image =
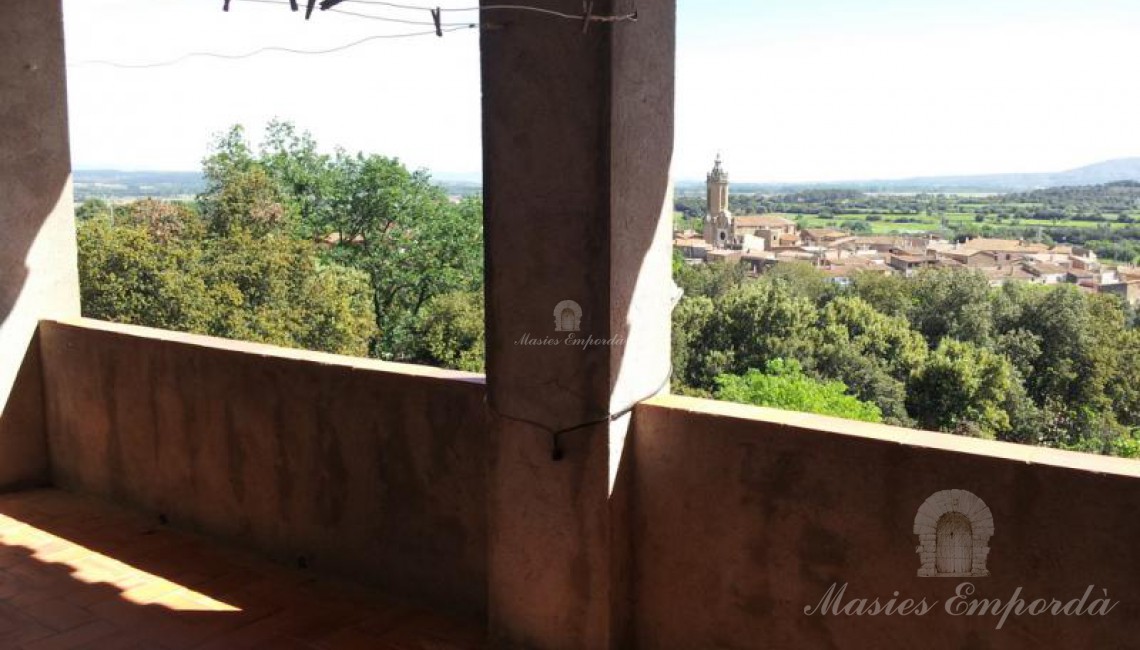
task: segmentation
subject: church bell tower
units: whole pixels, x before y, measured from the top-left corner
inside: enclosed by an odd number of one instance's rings
[[[727,248],[734,244],[732,221],[732,216],[729,210],[729,182],[727,173],[723,169],[721,157],[718,153],[713,169],[707,176],[707,211],[704,227],[704,240],[711,246],[718,248]]]

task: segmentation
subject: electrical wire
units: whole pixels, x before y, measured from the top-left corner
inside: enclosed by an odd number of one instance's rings
[[[227,60],[237,60],[249,58],[266,53],[275,52],[304,55],[321,55],[343,51],[369,42],[386,39],[400,39],[436,35],[436,30],[396,34],[385,34],[369,36],[346,44],[324,49],[305,50],[278,46],[270,46],[239,54],[228,54],[209,52],[192,52],[170,60],[139,64],[128,64],[105,60],[88,60],[70,64],[74,66],[97,65],[128,69],[143,69],[165,67],[175,65],[192,58],[213,58]],[[478,28],[477,23],[443,28],[444,33]]]
[[[396,9],[420,11],[430,10],[431,7],[408,5],[383,1],[381,0],[351,0],[358,4],[375,5],[388,7]],[[457,11],[453,9],[442,8],[441,11]]]
[[[636,21],[638,17],[637,10],[631,13],[614,15],[572,14],[535,6],[523,5],[488,5],[480,7],[469,7],[457,8],[439,7],[438,10],[444,13],[495,11],[521,11],[539,13],[569,20],[582,21],[588,19],[592,22],[604,22],[611,23],[615,22]],[[341,0],[340,4],[349,2],[359,4],[381,6],[402,10],[413,11],[429,11],[437,8],[423,5],[410,5],[379,0]],[[322,4],[322,9],[326,7]]]
[[[306,55],[319,55],[340,52],[373,41],[385,39],[399,39],[434,35],[441,36],[445,33],[478,28],[478,22],[443,22],[414,20],[356,12],[342,9],[335,5],[330,7],[325,1],[321,3],[321,9],[351,17],[416,26],[428,26],[436,28],[430,31],[374,35],[342,45],[325,49],[307,50],[278,46],[265,47],[241,54],[229,54],[210,52],[191,52],[169,60],[148,63],[132,64],[106,60],[85,60],[70,64],[69,67],[99,65],[123,69],[146,69],[172,66],[194,58],[212,58],[226,60],[240,60],[271,52]],[[432,12],[433,17],[438,17],[435,13],[451,12],[456,13],[481,11],[528,11],[578,21],[612,23],[638,20],[637,10],[630,14],[612,15],[595,15],[591,13],[575,15],[544,8],[525,5],[489,5],[481,7],[444,8],[396,3],[383,0],[341,0],[337,5],[345,2],[381,6],[399,10]],[[286,0],[235,0],[245,3],[282,5],[288,4]]]
[[[459,8],[437,7],[422,5],[413,5],[391,2],[384,0],[341,0],[333,6],[328,6],[327,0],[319,6],[324,10],[360,17],[401,22],[397,19],[385,18],[342,10],[339,5],[351,2],[357,4],[388,7],[392,9],[423,12],[437,9],[442,13],[463,13],[487,11],[519,11],[539,13],[569,20],[580,21],[587,19],[587,14],[572,14],[535,6],[523,5],[490,5],[479,7],[463,7]],[[589,15],[590,22],[612,22],[637,21],[638,15],[635,11],[627,14],[607,15]],[[236,0],[242,2],[253,2],[267,4],[287,4],[281,0]],[[434,25],[434,23],[426,22],[418,23],[409,21],[409,24],[419,24]]]
[[[435,23],[431,21],[420,21],[387,17],[349,11],[341,9],[338,7],[327,10],[331,13],[373,20],[396,23],[420,26],[429,26],[434,27]],[[441,27],[456,26],[466,26],[471,23],[456,23],[441,23]]]
[[[565,428],[557,429],[533,420],[506,414],[497,409],[490,397],[490,392],[485,397],[485,405],[490,412],[497,417],[537,428],[550,434],[552,441],[552,460],[559,463],[564,457],[564,451],[562,445],[562,437],[566,434],[572,433],[595,426],[611,423],[633,412],[639,404],[662,393],[671,384],[674,366],[670,365],[663,382],[646,396],[631,403],[626,407],[618,410],[606,416],[584,422]]]
[[[521,5],[490,5],[482,7],[457,9],[444,9],[441,11],[467,12],[474,11],[507,11],[512,10],[533,12],[576,21],[582,21],[587,19],[592,22],[613,22],[636,21],[638,16],[636,12],[622,15],[603,15],[569,14],[544,8]]]
[[[424,26],[435,27],[434,21],[426,20],[415,20],[382,16],[373,14],[361,13],[343,9],[339,7],[334,7],[327,10],[328,12],[348,16],[386,22],[419,26]],[[281,6],[288,5],[288,0],[234,0],[238,2]],[[469,21],[461,22],[441,23],[441,27],[456,26],[465,26],[471,23]],[[431,11],[425,8],[424,11]]]

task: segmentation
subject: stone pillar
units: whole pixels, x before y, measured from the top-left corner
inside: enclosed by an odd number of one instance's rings
[[[671,309],[676,290],[670,278],[672,193],[669,179],[673,142],[674,2],[641,2],[638,22],[589,25],[531,12],[485,10],[482,40],[487,305],[487,367],[494,445],[489,502],[489,609],[491,633],[497,647],[606,649],[627,646],[629,627],[629,546],[625,482],[631,469],[622,452],[630,416],[606,418],[667,387]],[[593,2],[595,15],[632,12],[630,2]],[[540,4],[569,14],[582,12],[578,0],[553,0]],[[567,429],[557,440],[550,431]]]
[[[70,167],[61,4],[59,0],[6,3],[0,21],[0,147],[0,490],[38,484],[47,481],[47,454],[36,329],[39,319],[78,316],[79,302]]]

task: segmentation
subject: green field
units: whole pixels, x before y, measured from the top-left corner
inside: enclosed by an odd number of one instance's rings
[[[1014,227],[1070,228],[1096,229],[1104,227],[1116,229],[1130,225],[1115,220],[1100,222],[1076,220],[1014,219],[999,220],[989,216],[980,221],[976,221],[977,214],[972,212],[959,212],[934,215],[924,212],[918,214],[902,215],[883,215],[880,221],[868,221],[866,214],[838,214],[829,218],[788,213],[778,213],[778,215],[796,221],[804,228],[830,227],[847,230],[851,230],[854,223],[865,222],[869,224],[872,234],[883,234],[927,232],[943,232],[943,218],[951,230],[955,231],[972,224],[981,227],[988,225],[999,228]],[[1133,213],[1133,218],[1140,219],[1140,213]]]
[[[851,231],[859,230],[854,224],[864,222],[868,224],[871,234],[943,233],[943,217],[952,232],[970,225],[1004,228],[1010,227],[1077,228],[1094,230],[1098,228],[1120,229],[1129,225],[1115,220],[1102,222],[1073,220],[1011,219],[999,220],[989,217],[980,222],[976,220],[976,213],[968,212],[947,213],[943,215],[933,215],[923,212],[918,214],[902,215],[883,215],[881,220],[869,221],[866,214],[839,214],[829,218],[793,213],[769,213],[773,216],[780,216],[797,222],[801,228],[834,228]],[[698,218],[690,218],[679,212],[674,213],[674,229],[679,230],[691,229],[700,232],[703,222]],[[1140,213],[1134,213],[1133,217],[1140,221]]]
[[[867,193],[851,189],[814,189],[785,194],[731,194],[729,209],[736,215],[761,214],[778,215],[797,222],[801,228],[835,228],[856,234],[877,235],[936,233],[949,238],[961,239],[980,236],[1087,246],[1104,258],[1131,263],[1140,260],[1140,181],[1122,181],[1101,185],[1062,187],[1011,194],[907,194]],[[675,200],[676,228],[700,230],[705,209],[704,199],[698,196],[678,195]]]

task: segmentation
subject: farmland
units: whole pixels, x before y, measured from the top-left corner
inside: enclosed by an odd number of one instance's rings
[[[784,194],[735,194],[730,197],[730,208],[734,214],[774,214],[794,220],[803,228],[832,227],[860,234],[908,234],[933,232],[953,237],[1010,237],[1051,243],[1060,242],[1088,245],[1105,257],[1131,262],[1140,254],[1140,182],[1123,181],[1101,185],[1053,188],[1019,193],[997,194],[879,194],[841,189],[817,189]],[[681,194],[676,199],[677,228],[700,230],[700,218],[705,212],[703,196]]]

